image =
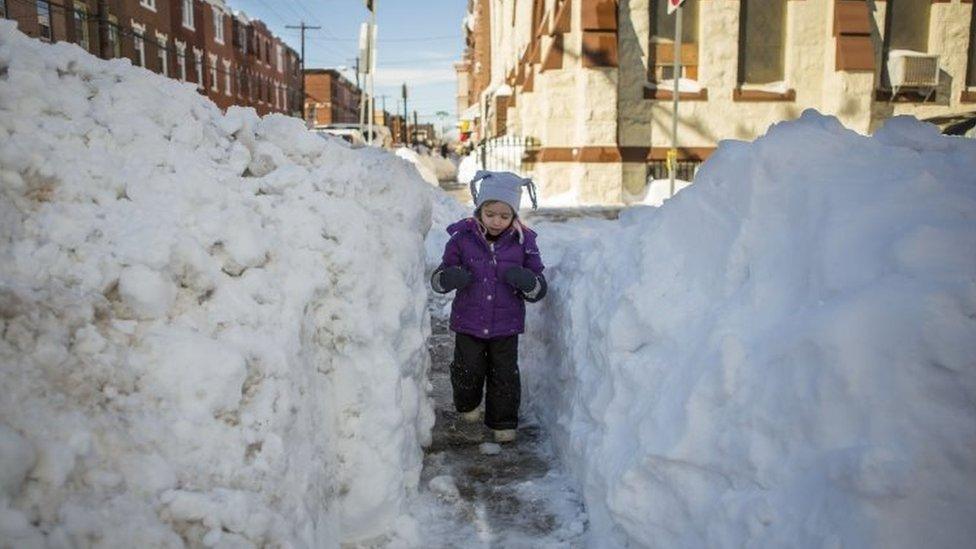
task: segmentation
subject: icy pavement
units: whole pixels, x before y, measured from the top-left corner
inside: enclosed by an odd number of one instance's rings
[[[413,509],[427,547],[504,547],[508,548],[581,547],[588,520],[581,500],[570,479],[559,469],[547,436],[526,412],[527,407],[524,401],[517,442],[500,446],[493,443],[488,429],[482,424],[466,424],[453,409],[449,373],[449,367],[453,351],[453,334],[442,319],[435,315],[430,346],[433,362],[431,374],[436,410],[436,419],[431,446],[426,450],[418,505]],[[438,309],[445,304],[440,297]]]

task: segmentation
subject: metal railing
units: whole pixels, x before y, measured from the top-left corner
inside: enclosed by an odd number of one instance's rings
[[[695,175],[702,162],[698,160],[678,160],[676,163],[676,179],[690,182],[693,181]],[[648,163],[648,180],[669,179],[669,172],[666,160],[653,160]]]
[[[535,157],[540,147],[538,140],[528,137],[506,135],[485,139],[476,146],[480,168],[485,170],[498,171],[508,171],[524,177],[529,177]]]

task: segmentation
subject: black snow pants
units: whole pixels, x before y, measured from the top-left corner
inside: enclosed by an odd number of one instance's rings
[[[470,412],[479,406],[484,392],[485,398],[485,424],[492,429],[516,429],[520,399],[520,380],[518,366],[518,335],[489,339],[482,339],[457,332],[455,343],[454,360],[451,366],[451,378],[455,408],[460,412]]]

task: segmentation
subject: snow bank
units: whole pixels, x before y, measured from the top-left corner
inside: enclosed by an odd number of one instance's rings
[[[224,115],[192,87],[133,67],[126,60],[101,61],[68,44],[45,45],[18,33],[11,21],[0,21],[0,385],[0,538],[15,546],[236,546],[327,547],[400,530],[417,531],[401,517],[408,497],[418,484],[422,455],[434,418],[425,390],[429,358],[424,341],[429,331],[423,270],[423,235],[430,223],[429,189],[410,166],[377,149],[348,150],[305,131],[302,121],[277,115],[258,119],[252,109],[231,109]]]
[[[522,359],[527,402],[536,408],[584,490],[595,547],[963,547],[976,540],[976,407],[976,141],[939,136],[933,127],[908,118],[894,118],[873,137],[863,137],[810,110],[797,121],[778,124],[754,143],[724,142],[699,173],[696,183],[659,208],[640,207],[624,212],[620,222],[596,221],[538,228],[551,283],[549,297],[530,312]]]
[[[394,152],[397,156],[406,160],[414,164],[424,180],[436,186],[440,181],[453,181],[457,175],[457,168],[451,160],[440,156],[427,153],[419,153],[407,147],[400,147]]]

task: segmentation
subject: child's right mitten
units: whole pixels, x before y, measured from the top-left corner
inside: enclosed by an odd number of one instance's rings
[[[458,289],[462,289],[470,283],[471,279],[471,274],[465,269],[458,266],[446,268],[440,272],[439,280],[441,288],[447,291]]]

